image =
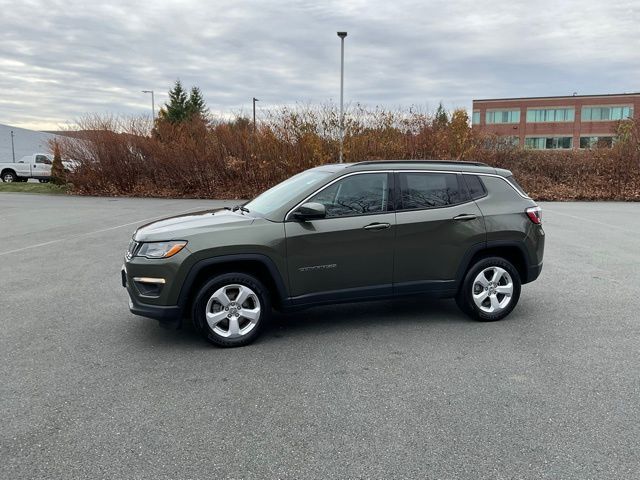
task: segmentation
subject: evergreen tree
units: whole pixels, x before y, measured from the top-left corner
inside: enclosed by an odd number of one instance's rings
[[[436,111],[434,119],[433,124],[436,129],[442,129],[447,127],[449,123],[448,115],[441,102],[440,102],[437,110]]]
[[[51,174],[51,180],[54,184],[61,185],[66,183],[66,173],[62,162],[60,149],[57,141],[54,145],[54,158],[52,163]]]
[[[199,115],[201,118],[206,119],[210,110],[207,107],[201,91],[198,87],[194,86],[191,90],[189,98],[187,104],[187,110],[190,116]]]
[[[189,100],[180,80],[176,80],[174,87],[169,92],[169,100],[161,110],[160,113],[161,118],[167,119],[170,123],[179,123],[187,119],[190,115]]]

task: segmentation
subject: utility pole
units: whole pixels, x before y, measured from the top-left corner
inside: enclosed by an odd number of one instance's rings
[[[155,108],[154,91],[152,90],[143,90],[142,93],[151,93],[151,97],[152,115],[152,119],[155,125]]]
[[[341,63],[340,86],[340,133],[339,156],[339,163],[343,163],[343,152],[344,130],[344,121],[343,102],[344,80],[344,40],[347,35],[347,32],[337,32],[337,34],[341,40]]]
[[[12,129],[10,133],[11,139],[12,153],[13,163],[15,163],[15,156],[14,139],[14,132]]]
[[[256,102],[258,102],[260,100],[254,97],[252,98],[253,106],[253,129],[255,135],[256,129]]]

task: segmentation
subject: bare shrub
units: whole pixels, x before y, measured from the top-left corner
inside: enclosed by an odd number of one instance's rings
[[[248,198],[298,172],[311,167],[337,161],[339,145],[339,114],[332,104],[317,107],[303,106],[269,111],[254,132],[253,123],[239,115],[231,120],[202,121],[199,117],[182,123],[157,122],[154,127],[145,118],[86,117],[79,122],[79,131],[59,142],[64,157],[76,160],[79,166],[70,176],[74,192],[81,194],[220,198]],[[464,110],[454,111],[446,124],[434,122],[434,115],[413,111],[370,109],[356,104],[345,118],[344,156],[346,161],[393,159],[442,159],[475,160],[513,171],[518,180],[533,197],[542,200],[640,200],[640,126],[634,121],[621,122],[618,131],[619,140],[613,147],[576,151],[536,151],[507,146],[490,137],[481,137],[470,128],[468,116]]]

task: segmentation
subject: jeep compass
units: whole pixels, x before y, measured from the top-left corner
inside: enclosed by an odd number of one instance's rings
[[[176,326],[187,316],[206,339],[219,346],[243,346],[256,338],[270,319],[272,308],[288,311],[321,304],[367,300],[417,294],[440,298],[454,298],[463,312],[480,322],[504,319],[517,305],[522,285],[535,280],[541,272],[545,239],[539,206],[522,190],[509,171],[479,163],[443,161],[377,161],[360,163],[324,165],[297,174],[241,206],[187,214],[150,223],[136,230],[126,253],[121,279],[129,294],[131,312]]]

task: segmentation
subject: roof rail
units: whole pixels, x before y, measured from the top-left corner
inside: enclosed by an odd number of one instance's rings
[[[347,168],[349,167],[363,165],[383,164],[396,163],[423,164],[443,164],[441,165],[461,164],[475,166],[489,166],[488,164],[480,162],[463,161],[447,160],[376,160],[374,161],[366,161],[358,162],[350,164]]]

